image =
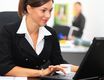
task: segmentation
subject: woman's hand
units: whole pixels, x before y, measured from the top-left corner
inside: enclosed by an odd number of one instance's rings
[[[55,66],[49,66],[48,68],[44,69],[41,70],[41,76],[49,75],[50,74],[56,71],[61,71],[65,74],[66,74],[65,69],[67,67],[63,66],[57,65]],[[79,67],[74,65],[71,65],[71,70],[72,72],[76,72],[77,71]]]
[[[43,76],[51,74],[53,72],[57,71],[61,71],[65,74],[66,74],[64,70],[64,67],[59,65],[55,65],[57,66],[50,66],[47,68],[43,70],[41,70],[41,76]]]
[[[79,66],[71,65],[71,70],[72,72],[76,72],[78,70]]]

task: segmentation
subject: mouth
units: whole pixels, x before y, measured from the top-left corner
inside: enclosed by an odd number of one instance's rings
[[[43,23],[47,23],[48,20],[42,20]]]

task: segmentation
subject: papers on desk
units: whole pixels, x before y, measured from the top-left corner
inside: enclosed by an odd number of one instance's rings
[[[74,41],[72,39],[71,41],[67,40],[60,40],[59,43],[60,41],[60,46],[64,48],[71,48],[75,46],[74,43]]]
[[[10,77],[4,76],[0,76],[0,80],[27,80],[27,77]]]
[[[80,46],[76,46],[74,45],[74,41],[72,40],[68,41],[70,40],[60,40],[60,45],[62,53],[63,52],[78,52],[76,53],[81,52],[86,52],[87,51],[89,47]]]

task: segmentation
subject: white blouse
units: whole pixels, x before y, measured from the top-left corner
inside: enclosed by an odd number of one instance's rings
[[[36,45],[36,49],[34,48],[32,38],[30,36],[26,26],[26,16],[23,16],[23,18],[19,28],[17,32],[17,34],[25,34],[25,37],[29,43],[36,52],[37,55],[39,55],[43,49],[45,40],[44,37],[46,36],[53,35],[43,26],[42,25],[39,29],[38,38]]]

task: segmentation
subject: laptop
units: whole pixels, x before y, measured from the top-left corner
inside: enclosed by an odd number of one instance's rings
[[[82,61],[77,72],[76,71],[75,75],[71,75],[71,76],[70,78],[70,74],[66,75],[62,75],[56,74],[49,76],[45,76],[41,77],[42,79],[43,80],[100,80],[97,78],[100,78],[102,80],[104,80],[104,79],[102,79],[104,76],[104,38],[102,37],[98,37],[94,38],[92,43],[90,47]]]

